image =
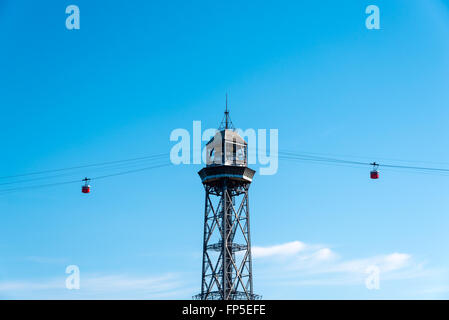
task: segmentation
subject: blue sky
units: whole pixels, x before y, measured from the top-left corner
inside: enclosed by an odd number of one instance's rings
[[[191,131],[193,120],[201,120],[204,129],[219,126],[227,91],[233,124],[242,128],[279,129],[279,149],[358,157],[370,161],[404,163],[408,161],[427,166],[448,167],[449,71],[449,2],[440,0],[412,1],[131,1],[0,1],[0,136],[1,140],[0,177],[168,152],[173,145],[168,136],[177,127]],[[369,169],[295,162],[280,160],[278,173],[271,176],[256,175],[250,192],[255,291],[267,299],[384,299],[449,298],[449,224],[449,176],[424,174],[405,170],[382,170],[379,181],[369,180]],[[0,298],[75,298],[188,299],[200,290],[204,191],[197,173],[201,165],[180,165],[95,181],[90,196],[81,195],[79,183],[0,194]],[[80,6],[81,30],[65,29],[65,7],[71,4]],[[65,289],[65,267],[78,264],[81,274],[80,290]],[[365,8],[372,3],[380,8],[380,30],[365,29]],[[372,264],[380,267],[380,290],[367,290],[365,269]],[[109,172],[76,170],[75,179]],[[68,179],[55,177],[50,182]]]

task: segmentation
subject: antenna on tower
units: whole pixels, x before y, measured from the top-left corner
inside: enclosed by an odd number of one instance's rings
[[[226,121],[225,125],[225,129],[228,129],[229,120],[229,116],[228,105],[227,106],[228,102],[228,95],[226,92],[226,105],[225,114],[226,120],[224,121]]]
[[[220,126],[219,130],[228,129],[234,129],[234,126],[231,120],[229,115],[228,104],[228,95],[226,92],[226,101],[225,108],[224,117],[220,125]]]

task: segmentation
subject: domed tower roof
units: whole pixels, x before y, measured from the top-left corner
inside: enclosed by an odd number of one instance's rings
[[[219,128],[215,135],[206,145],[206,150],[207,154],[206,161],[206,165],[209,166],[225,165],[230,166],[247,166],[247,143],[235,130],[229,116],[227,101],[227,94],[226,96],[226,108],[224,113],[224,117]]]
[[[209,166],[223,165],[246,166],[247,164],[247,143],[238,133],[230,129],[224,129],[216,132],[215,136],[206,144],[206,165]]]
[[[218,140],[219,141],[224,140],[229,142],[233,142],[241,144],[247,145],[247,143],[235,130],[231,129],[223,129],[225,130],[217,131],[215,135],[210,141],[206,143],[206,146]]]
[[[199,172],[204,184],[204,182],[225,177],[232,179],[247,181],[251,181],[255,171],[247,167],[247,143],[234,129],[229,117],[229,112],[226,105],[225,116],[219,129],[211,140],[206,145],[206,168],[204,168]]]

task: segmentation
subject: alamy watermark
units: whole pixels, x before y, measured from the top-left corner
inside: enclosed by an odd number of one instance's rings
[[[67,289],[71,290],[76,289],[80,289],[80,270],[78,266],[76,265],[70,265],[66,267],[65,273],[70,275],[66,278],[65,284]]]
[[[365,25],[367,29],[371,30],[372,29],[376,29],[376,30],[380,29],[380,11],[378,6],[374,5],[370,5],[366,7],[365,12],[365,13],[370,15],[365,19]]]
[[[365,285],[367,289],[372,290],[379,290],[380,288],[380,268],[375,265],[371,265],[366,268],[365,273],[369,274],[368,275],[365,280]]]
[[[249,165],[254,164],[260,164],[260,175],[273,175],[277,173],[278,167],[278,129],[254,129],[250,128],[245,130],[239,129],[233,130],[238,135],[230,134],[229,136],[223,137],[217,129],[207,129],[202,132],[201,121],[193,121],[192,130],[192,135],[187,129],[181,128],[174,129],[170,135],[170,141],[175,142],[170,151],[170,160],[174,165],[185,164],[224,164],[232,163]],[[202,144],[211,141],[212,137],[214,141],[216,148],[209,145],[202,147]],[[269,131],[269,144],[267,144],[267,134]],[[247,141],[247,145],[240,139],[242,138]],[[220,139],[225,139],[224,144],[221,143]]]
[[[66,18],[65,24],[67,29],[70,30],[79,30],[80,28],[80,10],[78,6],[76,5],[69,5],[68,7],[67,5],[65,12],[70,15]]]

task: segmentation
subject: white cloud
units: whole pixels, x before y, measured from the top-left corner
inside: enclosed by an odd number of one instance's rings
[[[335,255],[330,248],[323,248],[318,250],[314,253],[314,258],[315,258],[322,261],[331,259],[335,257]]]
[[[366,268],[373,265],[378,266],[381,272],[388,272],[404,268],[410,263],[411,259],[411,255],[403,253],[391,253],[393,254],[382,255],[361,259],[357,259],[345,261],[341,262],[330,269],[330,271],[339,272],[350,272],[361,273],[365,272]]]
[[[287,256],[296,254],[301,251],[305,249],[305,244],[299,241],[295,241],[291,242],[285,243],[284,244],[265,247],[261,247],[255,246],[251,248],[253,257],[257,258],[262,257],[283,256]]]
[[[96,275],[80,275],[80,290],[68,290],[65,286],[65,277],[30,281],[10,281],[0,282],[0,298],[17,299],[172,299],[182,297],[186,299],[190,298],[197,288],[191,287],[184,281],[181,274],[168,273],[163,275],[153,276],[131,276],[124,274]]]
[[[9,292],[26,291],[47,290],[56,289],[60,289],[64,288],[64,279],[61,281],[51,280],[47,280],[42,282],[32,281],[6,281],[0,283],[0,294],[8,294]]]
[[[390,280],[419,277],[425,275],[422,263],[416,263],[410,254],[396,252],[360,258],[345,259],[328,247],[323,245],[309,244],[299,241],[295,241],[264,247],[257,247],[254,256],[254,263],[258,273],[263,279],[258,281],[270,281],[290,286],[344,285],[359,285],[364,286],[364,281],[367,275],[366,271],[369,266],[379,267],[381,279]]]

